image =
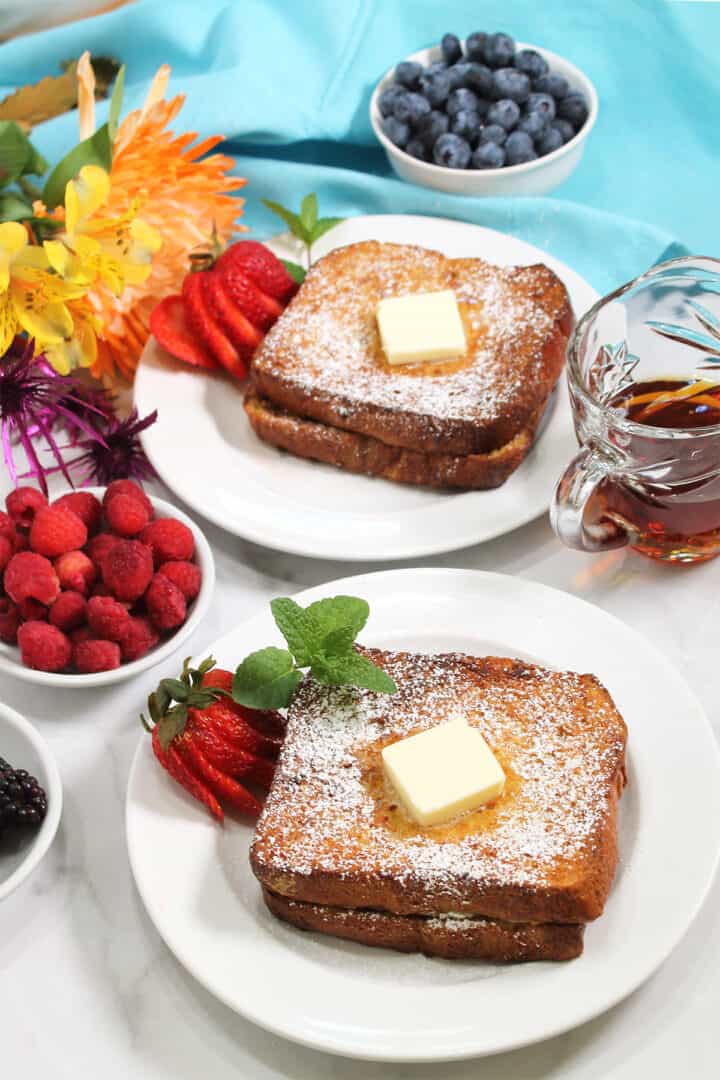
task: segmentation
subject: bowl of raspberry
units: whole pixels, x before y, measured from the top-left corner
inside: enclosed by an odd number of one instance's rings
[[[395,173],[406,181],[450,193],[472,196],[531,196],[545,194],[562,184],[579,164],[598,113],[598,95],[590,79],[571,62],[542,48],[517,42],[508,34],[476,32],[461,40],[451,32],[444,35],[440,45],[418,51],[389,70],[374,89],[370,104],[370,121]]]
[[[62,787],[57,765],[46,741],[26,718],[7,706],[0,704],[0,900],[4,899],[32,873],[48,850],[57,832],[62,810]]]
[[[39,684],[70,687],[99,686],[119,681],[161,662],[187,639],[207,612],[214,587],[215,571],[211,549],[201,530],[189,517],[162,499],[150,496],[131,480],[118,480],[104,488],[75,489],[49,501],[37,488],[21,487],[7,495],[5,512],[0,511],[0,671]]]

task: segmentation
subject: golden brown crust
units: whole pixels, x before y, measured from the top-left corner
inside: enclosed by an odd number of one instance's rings
[[[458,654],[430,655],[364,650],[373,661],[388,670],[400,689],[396,696],[377,695],[352,688],[327,688],[307,680],[298,690],[289,715],[287,736],[272,788],[257,827],[251,851],[251,868],[264,886],[286,898],[341,908],[368,908],[402,915],[471,914],[514,922],[581,923],[601,915],[617,865],[617,806],[624,782],[626,727],[607,691],[594,676],[552,671],[531,664],[499,657],[475,658]],[[506,793],[495,803],[446,826],[424,828],[408,821],[383,784],[379,753],[386,743],[437,723],[460,711],[481,730],[506,771]]]
[[[347,909],[290,900],[263,888],[263,897],[268,908],[275,916],[303,930],[314,931],[367,945],[451,959],[482,959],[499,963],[531,961],[567,961],[583,953],[583,924],[514,923],[490,919],[462,919],[443,917],[399,916],[383,912]]]
[[[541,412],[561,372],[573,317],[565,286],[546,266],[500,268],[476,259],[452,259],[420,247],[366,241],[335,250],[312,267],[301,289],[262,343],[251,364],[258,393],[293,414],[422,453],[483,454],[504,446],[530,425],[533,416]],[[409,365],[391,369],[382,356],[375,319],[376,304],[381,297],[431,291],[451,287],[459,301],[469,343],[467,359],[460,364]]]
[[[252,384],[245,397],[244,406],[249,420],[257,436],[264,441],[297,456],[322,462],[358,474],[380,477],[397,482],[434,487],[484,490],[499,487],[523,461],[531,447],[538,417],[531,417],[528,426],[502,447],[483,454],[456,455],[444,453],[425,453],[387,444],[371,437],[296,416],[258,395]]]

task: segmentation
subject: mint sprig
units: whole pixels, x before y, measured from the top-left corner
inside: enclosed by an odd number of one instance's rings
[[[347,596],[337,596],[318,601],[304,608],[290,598],[277,598],[271,602],[271,609],[276,623],[287,643],[289,649],[270,647],[251,653],[238,667],[233,680],[232,695],[238,703],[254,709],[276,709],[288,706],[306,668],[315,680],[324,685],[361,687],[380,693],[396,693],[397,685],[383,670],[354,650],[353,645],[369,616],[369,606],[363,599]]]
[[[285,260],[281,260],[288,271],[295,280],[301,284],[312,262],[311,253],[312,245],[331,229],[345,219],[338,217],[319,217],[318,201],[316,193],[311,193],[303,198],[298,212],[293,211],[279,203],[268,199],[261,199],[264,205],[287,225],[291,233],[305,245],[307,266],[303,267],[296,263]]]

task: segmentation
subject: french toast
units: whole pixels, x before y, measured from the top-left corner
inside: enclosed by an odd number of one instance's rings
[[[544,265],[502,268],[477,259],[452,259],[423,247],[365,241],[334,250],[311,268],[301,288],[265,338],[252,360],[251,404],[261,398],[289,414],[422,454],[485,455],[506,446],[533,429],[561,372],[573,317],[566,289],[554,273]],[[454,361],[390,366],[383,355],[376,320],[377,303],[381,298],[451,289],[457,298],[468,345],[466,356]],[[303,456],[309,440],[296,440],[289,449]],[[262,438],[270,429],[258,426]]]
[[[503,923],[504,939],[494,926],[466,936],[467,955],[516,958],[508,942],[508,924],[569,926],[574,930],[534,931],[539,957],[562,959],[581,950],[581,925],[601,915],[617,865],[617,807],[625,781],[626,726],[607,691],[594,676],[555,671],[512,659],[451,654],[432,655],[362,650],[397,682],[398,693],[386,696],[351,687],[326,687],[306,678],[294,696],[278,768],[251,847],[251,865],[271,910],[289,921],[360,940],[426,951],[445,939],[449,928],[423,923],[378,923],[374,930],[346,910],[380,912],[390,916],[435,919],[464,916]],[[408,818],[383,778],[380,756],[383,746],[460,714],[480,730],[506,773],[505,793],[493,803],[444,825],[422,827]]]

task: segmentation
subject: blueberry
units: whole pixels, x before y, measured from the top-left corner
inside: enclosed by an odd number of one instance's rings
[[[479,135],[479,145],[489,142],[493,142],[500,146],[505,143],[508,134],[504,127],[498,124],[489,124],[482,128]]]
[[[533,146],[533,142],[531,138],[526,132],[516,131],[510,134],[505,145],[506,160],[508,165],[515,165],[534,160],[538,156]]]
[[[448,69],[432,73],[424,73],[420,80],[420,90],[432,107],[441,106],[448,98],[451,88],[451,82]]]
[[[486,117],[489,110],[491,106],[492,102],[484,98],[479,98],[477,103],[476,110],[481,118],[482,120]]]
[[[564,119],[556,119],[551,123],[550,127],[558,131],[563,139],[563,143],[567,142],[574,137],[575,133],[574,129],[568,121]]]
[[[462,109],[477,110],[478,96],[472,91],[466,88],[459,88],[451,93],[448,98],[446,106],[446,113],[451,117]]]
[[[521,71],[525,73],[532,79],[536,79],[544,75],[548,70],[548,65],[544,58],[536,51],[531,49],[523,49],[516,54],[515,61],[515,66]]]
[[[540,76],[534,83],[534,90],[543,93],[548,94],[556,99],[560,99],[568,94],[569,88],[568,83],[564,76],[557,73],[549,72]]]
[[[425,140],[416,136],[409,140],[405,148],[406,153],[422,161],[429,161],[429,156]]]
[[[506,162],[506,156],[504,148],[495,142],[490,141],[482,144],[475,150],[472,156],[472,166],[477,169],[491,169],[500,168],[504,166]]]
[[[512,66],[514,61],[515,45],[512,37],[503,33],[496,33],[489,36],[484,44],[483,56],[486,64],[492,68],[500,68]]]
[[[520,109],[517,103],[508,99],[503,99],[494,103],[489,109],[487,115],[488,124],[498,124],[509,131],[516,126],[520,117]]]
[[[468,142],[459,135],[449,133],[440,136],[434,146],[433,155],[434,161],[439,165],[451,168],[462,169],[468,166],[471,156],[471,148]]]
[[[492,96],[497,99],[507,98],[520,103],[526,101],[530,93],[530,79],[527,74],[512,68],[501,68],[494,71],[492,77]]]
[[[465,53],[469,60],[482,60],[488,35],[483,32],[473,32],[467,38],[465,44]]]
[[[448,69],[448,65],[444,61],[440,60],[441,61],[436,61],[431,64],[426,68],[426,72],[434,74],[440,71],[444,71]]]
[[[559,117],[570,122],[577,132],[586,121],[588,114],[588,109],[585,101],[582,95],[578,93],[570,93],[558,103],[557,112]]]
[[[388,116],[392,113],[395,100],[399,94],[404,92],[402,88],[393,83],[384,89],[379,96],[378,103],[380,111],[382,116]]]
[[[470,63],[463,61],[453,65],[446,69],[450,82],[450,87],[451,91],[459,88],[465,85],[466,74],[471,65]]]
[[[446,114],[437,110],[433,110],[420,118],[415,126],[415,134],[424,141],[429,150],[431,149],[437,139],[441,135],[446,133],[449,128],[449,120]]]
[[[563,137],[557,129],[550,127],[544,135],[539,140],[536,145],[539,154],[544,155],[548,154],[560,148],[564,142]]]
[[[531,112],[522,117],[517,126],[517,130],[521,131],[527,134],[534,140],[544,135],[548,127],[548,120],[541,112]]]
[[[448,64],[452,64],[459,60],[462,56],[462,49],[460,41],[456,35],[447,32],[442,38],[441,43],[441,50],[444,58]]]
[[[403,61],[396,66],[395,71],[395,81],[404,87],[410,89],[416,89],[419,84],[420,78],[424,70],[422,64],[412,61]]]
[[[385,118],[383,122],[383,130],[390,140],[397,146],[401,148],[405,147],[410,137],[410,129],[408,124],[400,121],[392,115]]]
[[[548,120],[550,121],[555,118],[556,110],[555,101],[550,95],[543,93],[531,93],[527,101],[526,108],[528,113],[534,112],[538,112]]]
[[[462,109],[454,115],[450,121],[450,131],[455,134],[461,136],[471,142],[475,141],[481,126],[481,118],[475,110]]]
[[[393,109],[393,115],[402,122],[414,125],[422,116],[430,112],[430,104],[425,97],[418,93],[412,92],[403,92],[395,101]]]
[[[482,97],[490,97],[492,93],[493,83],[493,72],[486,66],[479,63],[469,63],[465,75],[465,85],[476,93]]]

